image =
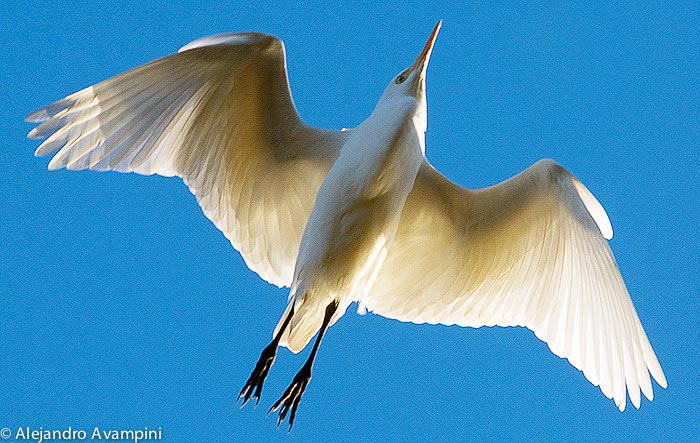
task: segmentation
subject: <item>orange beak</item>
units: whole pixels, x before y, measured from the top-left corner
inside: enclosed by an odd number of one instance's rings
[[[426,69],[432,50],[435,41],[442,24],[442,20],[440,20],[435,27],[429,39],[420,54],[411,67],[411,71],[412,70],[420,68],[422,72]]]

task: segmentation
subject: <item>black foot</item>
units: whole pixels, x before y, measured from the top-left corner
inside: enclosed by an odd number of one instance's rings
[[[242,408],[247,404],[251,397],[255,398],[256,407],[259,402],[263,384],[268,373],[275,359],[278,342],[272,342],[263,350],[257,363],[249,378],[240,393],[237,400],[240,400],[243,396]]]
[[[271,407],[267,414],[271,412],[279,410],[279,414],[277,422],[277,427],[282,422],[291,408],[291,412],[289,418],[289,431],[291,431],[294,422],[296,411],[302,396],[311,378],[311,366],[306,363],[296,375],[290,385],[279,400]]]

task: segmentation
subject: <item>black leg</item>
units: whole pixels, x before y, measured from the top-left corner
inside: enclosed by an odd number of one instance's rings
[[[271,343],[263,350],[257,363],[249,378],[240,393],[237,400],[243,398],[241,408],[245,406],[251,397],[255,397],[256,407],[259,401],[264,381],[276,357],[276,351],[280,340],[292,317],[294,312],[293,306],[285,319],[280,329],[273,339]]]
[[[338,302],[333,300],[326,308],[323,322],[312,350],[306,362],[294,378],[291,384],[287,389],[282,396],[270,409],[268,413],[275,411],[280,410],[277,422],[277,427],[283,421],[287,413],[291,407],[291,412],[289,418],[289,431],[291,431],[299,402],[311,378],[311,370],[321,341],[332,317],[338,307]]]

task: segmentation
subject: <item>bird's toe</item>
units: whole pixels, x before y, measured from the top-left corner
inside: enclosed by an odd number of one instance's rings
[[[289,412],[289,431],[291,431],[295,418],[297,409],[303,394],[311,378],[310,370],[304,367],[295,377],[291,384],[277,402],[269,409],[268,414],[279,409],[279,413],[277,421],[277,427],[284,420]]]
[[[264,350],[250,376],[238,396],[238,400],[243,399],[241,406],[242,409],[252,397],[255,399],[255,405],[259,403],[261,393],[264,382],[274,361],[276,353],[274,348],[271,352],[269,347]]]

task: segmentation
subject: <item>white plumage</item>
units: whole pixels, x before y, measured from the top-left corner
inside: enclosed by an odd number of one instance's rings
[[[507,182],[472,192],[446,180],[425,158],[424,134],[426,127],[425,72],[439,24],[415,64],[391,81],[371,116],[355,129],[331,132],[310,127],[300,120],[289,93],[283,43],[275,37],[257,33],[225,34],[202,38],[183,47],[179,52],[70,95],[29,115],[27,121],[43,123],[28,133],[31,138],[49,137],[36,150],[36,155],[54,154],[48,169],[93,169],[182,177],[206,214],[241,253],[247,265],[269,283],[291,287],[290,302],[276,330],[274,345],[283,344],[298,353],[320,328],[325,332],[324,309],[335,303],[330,324],[336,321],[353,301],[380,315],[404,321],[480,326],[525,326],[546,342],[555,354],[566,358],[623,411],[627,394],[638,409],[642,392],[651,401],[653,393],[649,372],[663,388],[667,381],[639,320],[606,239],[612,238],[612,227],[604,209],[580,181],[552,160],[542,160]],[[258,382],[260,391],[267,370]]]
[[[626,389],[634,406],[640,407],[640,389],[650,401],[654,397],[648,372],[665,388],[666,380],[637,315],[610,249],[602,233],[613,233],[603,208],[574,176],[551,160],[542,160],[515,177],[495,186],[477,191],[466,190],[448,181],[426,162],[422,166],[404,210],[397,234],[380,274],[365,303],[368,309],[386,317],[418,323],[457,324],[463,326],[526,326],[548,344],[553,353],[566,358],[622,410],[626,407]]]
[[[316,193],[347,137],[347,132],[318,130],[301,123],[292,103],[287,82],[284,49],[281,41],[271,36],[250,33],[199,39],[189,45],[192,49],[169,56],[77,92],[27,116],[29,122],[44,122],[29,133],[30,138],[49,137],[35,150],[38,156],[55,153],[48,168],[108,170],[182,177],[206,214],[242,254],[248,266],[267,281],[278,286],[289,286],[302,233],[312,208]],[[198,46],[208,42],[217,42],[215,46]]]

